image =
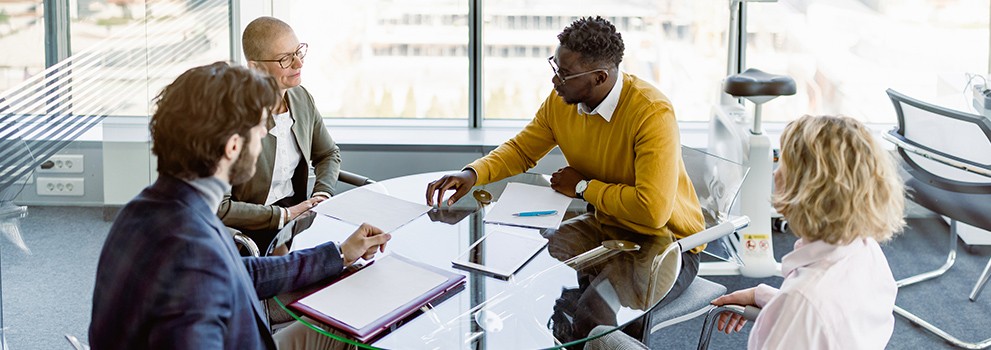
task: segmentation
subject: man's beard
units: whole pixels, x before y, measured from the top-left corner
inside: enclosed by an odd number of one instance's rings
[[[249,151],[249,147],[243,147],[239,154],[238,158],[234,163],[229,170],[230,185],[237,185],[246,182],[252,178],[255,172],[255,168],[257,159],[257,156],[252,156]]]

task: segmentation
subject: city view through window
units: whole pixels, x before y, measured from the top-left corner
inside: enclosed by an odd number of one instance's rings
[[[799,88],[797,95],[780,98],[765,105],[765,121],[787,121],[803,114],[844,113],[867,122],[894,123],[894,113],[883,91],[890,87],[914,92],[921,96],[934,95],[939,74],[950,72],[987,72],[989,0],[782,0],[777,3],[753,3],[749,5],[747,66],[794,77]],[[529,119],[551,90],[551,73],[545,61],[557,46],[556,34],[578,16],[599,15],[611,20],[622,33],[626,47],[622,69],[656,84],[673,102],[680,121],[707,121],[726,72],[726,38],[729,14],[728,1],[700,0],[643,1],[483,0],[483,92],[485,119]],[[455,0],[410,0],[346,1],[294,0],[288,19],[314,52],[321,49],[324,54],[307,58],[304,84],[314,93],[325,116],[335,118],[466,118],[468,113],[467,2]],[[334,12],[333,26],[329,26],[324,16]]]
[[[936,94],[941,73],[988,73],[989,0],[781,0],[776,3],[749,4],[747,66],[794,77],[798,85],[797,95],[779,98],[765,105],[765,121],[787,121],[803,114],[846,114],[871,123],[894,123],[894,114],[883,90],[892,87],[923,99]],[[303,72],[304,84],[314,95],[321,112],[327,118],[353,118],[464,119],[469,117],[468,1],[462,0],[290,0],[273,2],[275,14],[292,24],[301,41],[311,44]],[[483,101],[485,118],[528,120],[551,91],[551,72],[545,60],[557,46],[556,34],[578,17],[598,14],[614,23],[623,36],[627,48],[621,69],[653,83],[673,101],[678,119],[685,121],[707,121],[726,72],[726,38],[729,14],[728,0],[631,0],[619,1],[561,0],[487,0],[482,2]],[[196,1],[160,0],[73,0],[69,2],[71,52],[79,53],[112,37],[123,39],[122,57],[182,43],[189,53],[152,75],[118,69],[108,76],[108,85],[122,77],[166,81],[189,66],[227,58],[226,24],[174,29],[167,25],[169,18],[182,18]],[[0,91],[6,91],[44,69],[44,21],[42,0],[0,0]],[[147,93],[135,97],[134,107],[120,113],[142,115],[160,83],[147,83]],[[158,26],[129,31],[148,18],[159,19]]]

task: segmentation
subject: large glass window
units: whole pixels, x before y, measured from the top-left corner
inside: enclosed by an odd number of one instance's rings
[[[311,92],[322,115],[333,118],[431,118],[464,119],[468,117],[468,4],[467,0],[292,0],[286,20],[294,29],[300,41],[310,43],[303,71],[303,85]],[[332,24],[327,21],[328,16],[333,17]]]
[[[765,104],[763,118],[772,121],[789,121],[803,114],[844,114],[866,122],[879,123],[895,123],[895,113],[884,91],[892,88],[932,102],[940,93],[943,75],[960,75],[965,72],[985,73],[988,69],[989,0],[894,0],[862,1],[812,0],[807,1],[785,1],[769,4],[754,3],[749,6],[749,33],[747,65],[773,73],[790,75],[797,81],[798,93],[794,96],[783,97]],[[962,90],[967,81],[951,79],[951,90]]]
[[[6,91],[45,69],[45,49],[43,13],[43,4],[41,0],[32,0],[30,1],[6,1],[0,2],[0,49],[0,73],[0,92]]]
[[[71,68],[73,73],[73,107],[77,113],[148,116],[152,99],[179,74],[191,67],[230,59],[230,47],[228,2],[224,0],[160,1],[146,0],[79,0],[70,2],[71,9],[70,41],[72,56]]]
[[[728,26],[728,6],[725,1],[702,1],[680,0],[661,1],[647,0],[606,1],[596,0],[553,0],[539,1],[493,0],[484,2],[484,83],[485,119],[529,119],[552,90],[552,73],[546,61],[558,45],[557,34],[574,20],[583,16],[602,16],[614,24],[622,35],[626,49],[621,69],[653,83],[672,100],[679,120],[707,121],[712,104],[717,101],[720,82],[725,74],[726,60],[725,32]]]

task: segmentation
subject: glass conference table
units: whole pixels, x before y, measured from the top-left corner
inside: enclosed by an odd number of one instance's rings
[[[634,329],[640,328],[644,314],[660,302],[674,283],[680,263],[678,253],[662,254],[674,238],[617,233],[591,233],[572,230],[541,230],[485,223],[484,218],[489,203],[497,201],[508,181],[549,186],[546,175],[522,174],[496,183],[476,187],[450,208],[435,209],[393,232],[385,253],[391,252],[467,276],[465,288],[409,318],[392,331],[362,347],[396,349],[507,349],[580,348],[584,342],[630,325]],[[478,239],[493,230],[545,237],[550,243],[507,281],[452,267],[452,263]],[[295,234],[293,250],[311,247],[323,242],[344,240],[357,226],[311,212],[287,228]],[[417,203],[425,203],[426,184],[449,172],[437,172],[395,178],[359,188],[354,190],[372,190]],[[575,199],[566,218],[585,214],[585,203]],[[280,300],[280,305],[288,304],[288,300]],[[320,331],[324,336],[339,337]]]

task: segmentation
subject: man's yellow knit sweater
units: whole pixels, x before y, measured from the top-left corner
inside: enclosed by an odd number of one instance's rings
[[[652,85],[630,74],[623,74],[623,88],[615,111],[608,122],[600,116],[579,114],[576,106],[567,104],[554,92],[545,100],[532,121],[517,135],[484,157],[468,165],[478,174],[477,185],[487,184],[525,171],[531,168],[555,146],[559,146],[569,165],[590,179],[584,198],[596,208],[596,217],[604,224],[620,227],[643,234],[660,234],[666,226],[679,238],[701,231],[705,225],[698,200],[682,159],[678,125],[669,100]]]

